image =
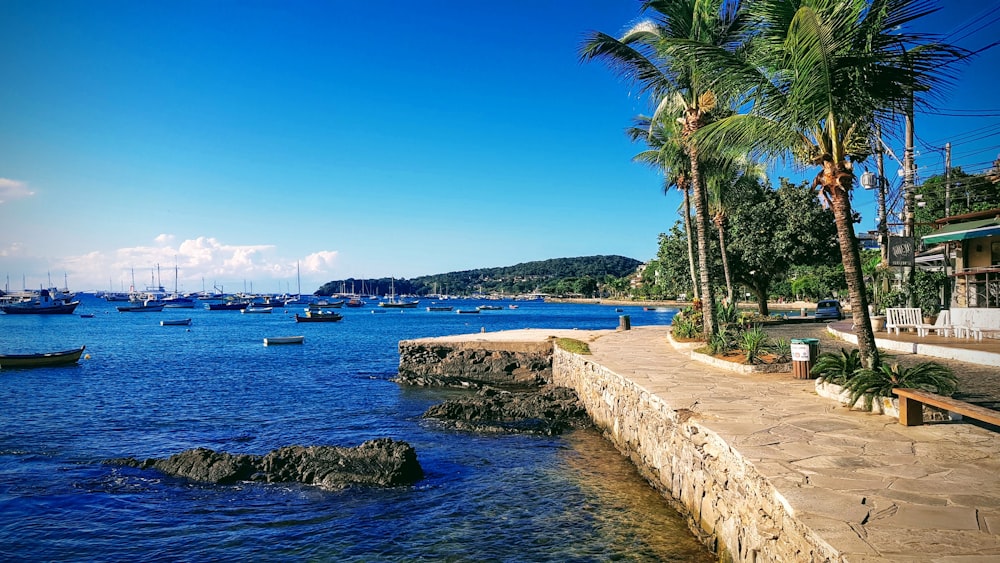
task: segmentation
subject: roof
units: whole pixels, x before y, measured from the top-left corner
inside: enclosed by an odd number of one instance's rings
[[[969,239],[1000,235],[1000,217],[977,220],[951,224],[944,226],[937,231],[921,238],[927,244],[934,244],[949,241],[965,240]]]

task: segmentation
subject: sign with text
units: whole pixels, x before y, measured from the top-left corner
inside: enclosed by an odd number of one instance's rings
[[[808,344],[795,343],[790,345],[792,360],[795,361],[803,361],[807,362],[810,361],[810,348]]]
[[[892,267],[901,266],[914,266],[914,239],[911,237],[888,236],[888,265]]]

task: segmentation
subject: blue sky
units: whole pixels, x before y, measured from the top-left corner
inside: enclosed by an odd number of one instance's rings
[[[164,286],[171,287],[176,263],[182,291],[221,285],[227,290],[295,291],[297,262],[305,292],[333,278],[406,277],[567,256],[618,254],[646,260],[656,255],[657,235],[676,221],[679,196],[663,197],[659,175],[629,160],[640,150],[622,134],[631,117],[649,108],[600,63],[579,63],[578,47],[589,29],[617,34],[640,19],[639,1],[391,2],[147,2],[8,0],[0,2],[0,243],[0,273],[15,288],[67,281],[72,289],[127,289],[134,269],[137,286],[146,284],[159,263]],[[986,126],[985,137],[955,147],[954,165],[982,171],[999,151],[1000,110],[990,117],[917,116],[917,134],[931,145]],[[997,48],[962,68],[960,83],[939,105],[948,108],[996,108]],[[999,3],[952,2],[933,20],[943,33],[997,16]],[[957,42],[974,49],[997,39],[997,21]],[[941,154],[925,149],[916,160],[927,176],[943,167]],[[855,203],[869,226],[875,220],[871,194],[859,192]]]

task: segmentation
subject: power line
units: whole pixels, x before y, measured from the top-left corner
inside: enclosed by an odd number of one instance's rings
[[[951,41],[952,36],[962,32],[966,29],[982,21],[982,18],[1000,9],[1000,2],[997,2],[993,7],[989,7],[977,14],[971,17],[965,22],[946,34],[943,38],[944,40]]]

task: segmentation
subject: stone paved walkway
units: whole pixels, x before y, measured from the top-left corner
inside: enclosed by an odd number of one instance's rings
[[[815,393],[813,381],[792,379],[790,374],[742,375],[704,365],[673,349],[667,340],[667,327],[639,327],[632,330],[589,335],[592,359],[659,396],[674,409],[691,409],[706,427],[713,429],[774,485],[793,514],[851,561],[1000,561],[1000,435],[967,423],[945,423],[903,428],[893,418],[850,410]]]

